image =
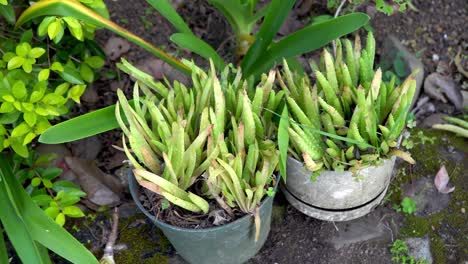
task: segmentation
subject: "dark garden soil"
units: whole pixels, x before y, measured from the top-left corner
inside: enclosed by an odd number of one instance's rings
[[[392,241],[398,238],[422,237],[428,241],[434,263],[468,263],[468,231],[466,220],[468,181],[468,152],[467,141],[444,133],[427,130],[411,131],[415,146],[411,151],[418,163],[414,167],[400,162],[385,202],[369,215],[353,221],[338,223],[320,221],[303,215],[288,204],[280,192],[275,200],[271,232],[264,248],[248,263],[392,263],[390,249]],[[419,55],[424,65],[426,74],[438,71],[452,77],[459,86],[466,86],[466,80],[457,70],[453,60],[458,52],[467,55],[468,39],[466,27],[468,23],[468,3],[464,0],[412,0],[417,10],[388,17],[380,13],[376,14],[367,8],[374,17],[371,21],[379,46],[388,35],[394,34],[413,52]],[[155,263],[184,263],[158,229],[131,204],[130,199],[121,208],[121,220],[117,245],[116,262],[120,264]],[[106,0],[112,20],[175,56],[192,58],[203,66],[202,60],[184,51],[179,50],[168,40],[174,29],[143,0],[128,1],[120,0]],[[455,192],[446,196],[447,204],[430,208],[418,216],[406,216],[392,209],[406,195],[405,188],[422,178],[432,182],[437,171],[443,164],[447,167]],[[203,1],[189,1],[179,10],[196,34],[202,37],[231,61],[227,54],[232,54],[233,44],[228,25],[215,10]],[[69,224],[70,230],[99,257],[110,230],[109,213],[99,213],[96,218],[91,214],[88,218]],[[112,104],[116,101],[115,89],[121,88],[128,93],[132,88],[131,82],[123,73],[119,78],[104,77],[93,85],[98,99],[93,103],[85,103],[76,109],[75,115]],[[120,145],[121,134],[114,131],[98,136],[103,146],[97,159],[99,167],[109,173],[115,173],[117,166],[110,166],[109,161],[117,151],[110,145]],[[152,55],[132,44],[122,56],[137,64],[144,61]],[[324,13],[324,1],[316,0],[307,14],[297,18],[303,24],[309,15]],[[113,34],[107,31],[98,31],[97,41],[105,46]],[[454,107],[444,104],[436,104],[438,113]],[[108,60],[107,68],[116,72],[115,61]],[[434,137],[433,143],[423,141],[426,137]],[[443,199],[435,199],[435,204]]]

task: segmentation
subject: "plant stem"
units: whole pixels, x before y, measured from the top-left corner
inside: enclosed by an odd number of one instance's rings
[[[115,263],[114,258],[114,245],[117,239],[118,233],[118,209],[119,208],[115,207],[112,217],[112,227],[111,232],[109,236],[104,250],[104,254],[101,260],[100,259],[100,263]]]

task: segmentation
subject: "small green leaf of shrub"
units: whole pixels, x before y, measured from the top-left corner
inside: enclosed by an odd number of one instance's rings
[[[83,217],[84,215],[84,214],[80,208],[76,206],[70,205],[72,206],[68,206],[63,209],[63,213],[67,216],[75,218]]]
[[[0,123],[5,133],[0,134],[0,152],[9,147],[18,154],[24,157],[29,155],[28,145],[50,126],[49,120],[67,113],[72,101],[78,103],[86,88],[85,82],[90,83],[94,81],[98,69],[103,66],[104,60],[100,57],[94,55],[95,47],[92,52],[83,45],[73,45],[79,49],[62,48],[58,46],[46,49],[43,43],[33,44],[25,41],[36,41],[32,36],[32,30],[28,30],[20,37],[22,42],[16,44],[14,38],[0,43],[0,49],[3,53],[0,60]],[[53,17],[48,17],[41,22],[38,31],[47,29],[61,21]],[[76,27],[79,23],[72,19],[64,19],[69,27]],[[65,61],[60,60],[56,51],[64,53]],[[68,37],[68,41],[76,42],[73,38]],[[73,52],[78,58],[73,57],[69,52]],[[46,45],[56,45],[50,43]]]
[[[406,214],[410,215],[415,213],[416,211],[416,203],[413,199],[409,197],[406,197],[402,200],[401,205],[402,211]]]
[[[63,226],[65,223],[65,215],[62,213],[60,213],[56,216],[55,221],[55,222],[61,226]]]

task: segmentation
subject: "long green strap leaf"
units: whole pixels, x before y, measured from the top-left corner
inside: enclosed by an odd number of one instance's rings
[[[263,22],[256,37],[257,39],[252,45],[253,49],[248,51],[242,62],[242,68],[247,77],[251,75],[249,74],[251,68],[257,67],[256,63],[259,57],[261,57],[267,50],[270,44],[271,43],[287,17],[296,0],[274,0],[268,5],[268,10],[266,14]]]
[[[175,33],[169,39],[181,47],[189,50],[199,55],[209,61],[211,59],[212,59],[217,69],[224,69],[225,63],[221,57],[218,54],[209,44],[197,37],[191,33]]]
[[[64,16],[70,16],[78,19],[110,30],[119,35],[140,46],[171,65],[185,74],[190,75],[191,72],[189,68],[177,59],[171,56],[160,49],[152,45],[141,38],[94,12],[78,2],[73,0],[48,0],[46,1],[40,1],[25,10],[18,19],[16,26],[17,27],[34,18],[47,15]]]
[[[23,263],[35,263],[42,264],[51,262],[44,259],[39,249],[40,245],[36,244],[25,223],[22,215],[18,214],[13,205],[16,203],[18,207],[20,207],[19,211],[21,211],[21,204],[17,204],[18,200],[15,199],[20,191],[23,190],[21,186],[18,186],[22,189],[15,189],[16,186],[12,186],[8,183],[15,180],[14,176],[12,175],[10,166],[2,154],[0,160],[0,220],[10,241],[15,249],[19,257]],[[11,192],[16,197],[12,198],[7,195]],[[10,263],[8,261],[0,263]]]
[[[368,22],[369,18],[366,14],[360,13],[354,13],[325,21],[320,23],[312,24],[304,28],[293,33],[276,43],[271,45],[267,52],[262,55],[256,62],[255,67],[247,68],[246,76],[252,75],[257,76],[271,68],[275,62],[278,62],[284,58],[291,58],[317,49],[332,41],[333,40],[357,30]]]
[[[77,117],[76,117],[55,125],[46,130],[39,138],[39,142],[49,144],[56,144],[73,141],[106,132],[119,127],[119,125],[115,117],[115,105],[112,105]]]
[[[172,5],[166,0],[147,0],[148,3],[154,8],[163,16],[175,27],[178,32],[182,33],[193,34],[191,30],[187,24],[185,22],[179,15]]]
[[[36,241],[73,263],[78,264],[97,264],[98,262],[96,258],[78,241],[64,229],[57,224],[36,205],[16,179],[13,174],[6,158],[0,154],[0,209],[0,215],[4,226],[10,239],[18,237],[18,232],[25,231],[29,237],[31,241]],[[12,214],[13,210],[3,210],[8,204],[8,198],[2,197],[6,192],[5,187],[7,186],[14,191],[15,198],[19,201],[18,207],[21,213],[21,217],[18,216],[13,227],[14,232],[11,235],[8,231],[9,227],[3,221],[5,212],[10,212],[9,217],[18,215]],[[36,246],[34,251],[28,252],[25,257],[34,254],[38,257],[34,260],[23,261],[23,263],[49,263],[46,249],[39,245],[33,242]],[[24,223],[24,230],[21,229],[20,223]],[[18,246],[14,247],[18,252]],[[21,245],[21,252],[24,245]],[[38,262],[37,259],[43,260]]]
[[[0,263],[7,263],[9,262],[8,257],[8,253],[7,251],[5,242],[3,234],[3,229],[1,223],[0,226]]]
[[[0,3],[0,15],[1,15],[6,19],[8,23],[13,24],[15,23],[16,19],[14,10],[12,6],[10,5],[1,5]]]

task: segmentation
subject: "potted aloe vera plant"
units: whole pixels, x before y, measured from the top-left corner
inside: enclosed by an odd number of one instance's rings
[[[380,69],[374,70],[375,41],[371,32],[367,37],[365,48],[361,49],[361,41],[357,35],[353,48],[352,42],[346,39],[336,42],[336,55],[332,56],[327,50],[322,53],[320,64],[311,63],[311,68],[315,70],[316,83],[312,85],[307,77],[292,74],[285,62],[284,69],[280,84],[285,93],[290,116],[288,131],[290,140],[287,164],[287,179],[283,189],[289,202],[300,211],[310,216],[324,220],[335,221],[350,220],[364,215],[381,202],[385,194],[391,178],[396,155],[414,164],[409,154],[398,150],[398,140],[405,126],[409,108],[414,96],[416,83],[411,75],[399,86],[395,86],[394,78],[388,82],[382,81],[382,73]]]
[[[272,115],[263,113],[267,107],[274,108],[282,99],[282,93],[278,94],[272,89],[275,75],[272,71],[256,88],[251,100],[245,89],[249,86],[243,79],[239,70],[236,76],[232,76],[228,67],[218,80],[214,68],[207,74],[192,64],[185,62],[192,70],[192,87],[188,88],[177,82],[170,86],[152,82],[150,77],[125,62],[124,68],[137,78],[131,104],[122,92],[118,92],[119,102],[116,108],[116,117],[125,135],[122,140],[125,152],[130,161],[133,173],[130,177],[130,190],[135,201],[140,208],[164,233],[181,256],[191,263],[243,263],[256,254],[265,241],[269,232],[273,196],[278,180],[273,175],[279,159],[276,143],[272,139],[275,128],[271,121]],[[153,209],[143,206],[140,197],[143,189],[155,196]],[[213,223],[210,219],[219,217],[226,218],[220,223]],[[163,202],[170,204],[163,209]]]

